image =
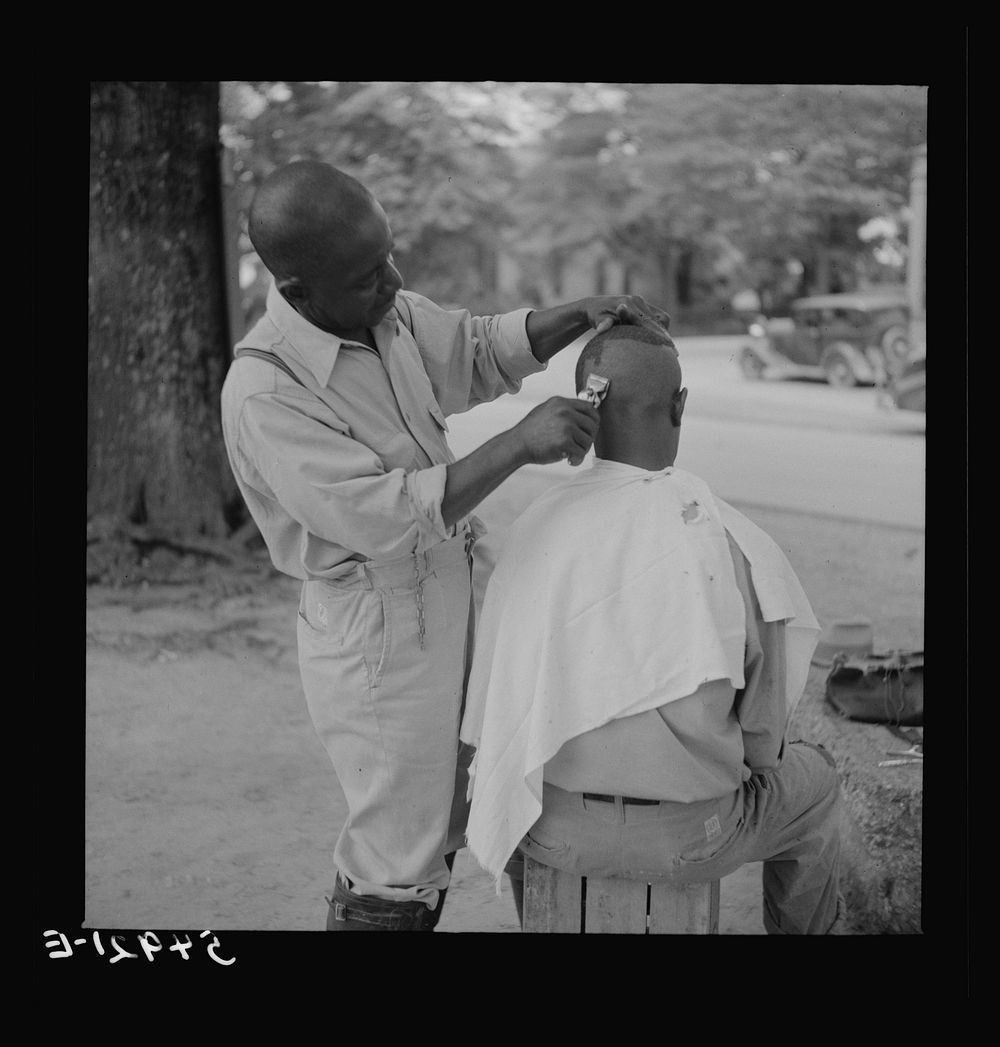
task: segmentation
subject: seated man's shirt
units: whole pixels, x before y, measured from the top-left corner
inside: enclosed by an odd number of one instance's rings
[[[779,622],[764,623],[752,585],[746,558],[730,536],[729,543],[737,583],[745,608],[746,644],[744,662],[745,686],[738,691],[727,679],[709,681],[689,696],[651,710],[616,719],[567,741],[544,767],[544,780],[570,792],[589,792],[664,800],[693,805],[701,801],[718,799],[737,790],[753,772],[778,766],[786,723],[784,625]],[[698,811],[692,811],[693,824],[699,822]]]
[[[497,877],[520,839],[541,813],[542,776],[562,788],[633,795],[689,803],[736,791],[750,767],[777,760],[779,746],[772,703],[780,702],[780,731],[802,691],[819,628],[792,568],[774,542],[744,516],[713,495],[701,479],[674,467],[656,472],[598,459],[592,468],[541,496],[515,524],[486,591],[461,736],[475,746],[468,843],[476,859]],[[760,631],[754,626],[758,605],[762,623],[784,623],[785,675],[761,689]],[[753,592],[738,576],[749,562]]]

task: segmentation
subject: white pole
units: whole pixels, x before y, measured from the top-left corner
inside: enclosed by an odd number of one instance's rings
[[[926,229],[927,205],[927,148],[925,144],[918,148],[915,154],[911,174],[910,208],[911,212],[907,274],[907,294],[910,311],[910,345],[914,348],[926,340]]]
[[[923,145],[918,148],[915,154],[911,175],[911,219],[909,241],[909,259],[907,273],[907,293],[910,310],[910,330],[909,339],[912,353],[921,345],[926,345],[926,215],[927,193],[927,146]],[[921,635],[920,650],[924,644],[925,600],[921,612]]]

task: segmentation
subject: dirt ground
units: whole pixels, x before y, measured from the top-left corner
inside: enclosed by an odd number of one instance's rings
[[[90,585],[87,595],[85,927],[115,929],[322,930],[333,876],[332,851],[345,814],[343,798],[325,752],[311,727],[300,685],[295,649],[298,582],[275,575],[263,561],[254,571],[205,566],[185,582],[121,587]],[[874,622],[876,651],[897,647],[923,647],[923,532],[746,508],[747,514],[778,540],[798,572],[820,620],[864,614]],[[462,850],[439,930],[443,932],[516,932],[518,928],[509,887],[498,898],[489,877]],[[759,865],[750,865],[722,881],[720,932],[733,935],[761,934]],[[483,504],[480,514],[492,528],[483,550],[499,547],[511,519],[545,480],[525,470]]]

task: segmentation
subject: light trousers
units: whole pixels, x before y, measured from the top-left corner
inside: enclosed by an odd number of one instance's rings
[[[316,580],[304,582],[299,612],[298,643],[302,681],[313,724],[330,757],[346,799],[348,815],[335,847],[334,861],[354,894],[399,902],[422,901],[432,910],[451,876],[444,856],[464,845],[464,830],[468,815],[467,768],[473,752],[458,741],[473,623],[469,537],[461,534],[421,554],[379,564],[361,563],[350,575],[334,581]]]
[[[841,905],[839,886],[840,842],[840,787],[834,761],[826,751],[803,741],[787,744],[779,768],[753,774],[736,795],[691,804],[628,805],[618,797],[613,802],[585,799],[584,794],[567,792],[545,783],[543,790],[543,813],[522,840],[519,849],[539,862],[579,875],[630,878],[681,886],[718,880],[749,862],[763,861],[763,925],[768,934],[827,934],[834,925]],[[520,872],[516,858],[507,867],[517,891]]]

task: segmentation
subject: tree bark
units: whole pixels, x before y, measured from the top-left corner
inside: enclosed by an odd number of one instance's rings
[[[663,241],[656,252],[656,258],[659,288],[658,304],[669,304],[678,302],[678,287],[677,283],[678,269],[678,262],[677,253],[673,245],[667,241]]]
[[[549,255],[549,266],[548,273],[551,291],[553,299],[557,301],[561,299],[564,274],[564,259],[562,253],[558,248]]]
[[[675,286],[674,290],[676,297],[672,300],[677,303],[677,307],[687,307],[697,304],[694,300],[693,289],[695,250],[690,247],[685,247],[680,253],[676,263],[674,276]]]
[[[87,487],[89,519],[145,525],[161,535],[219,537],[227,532],[224,507],[236,491],[224,454],[219,413],[219,394],[229,359],[218,135],[218,82],[92,82],[89,268],[88,423]]]
[[[602,254],[595,259],[594,266],[594,294],[598,296],[604,296],[607,292],[607,258]]]

